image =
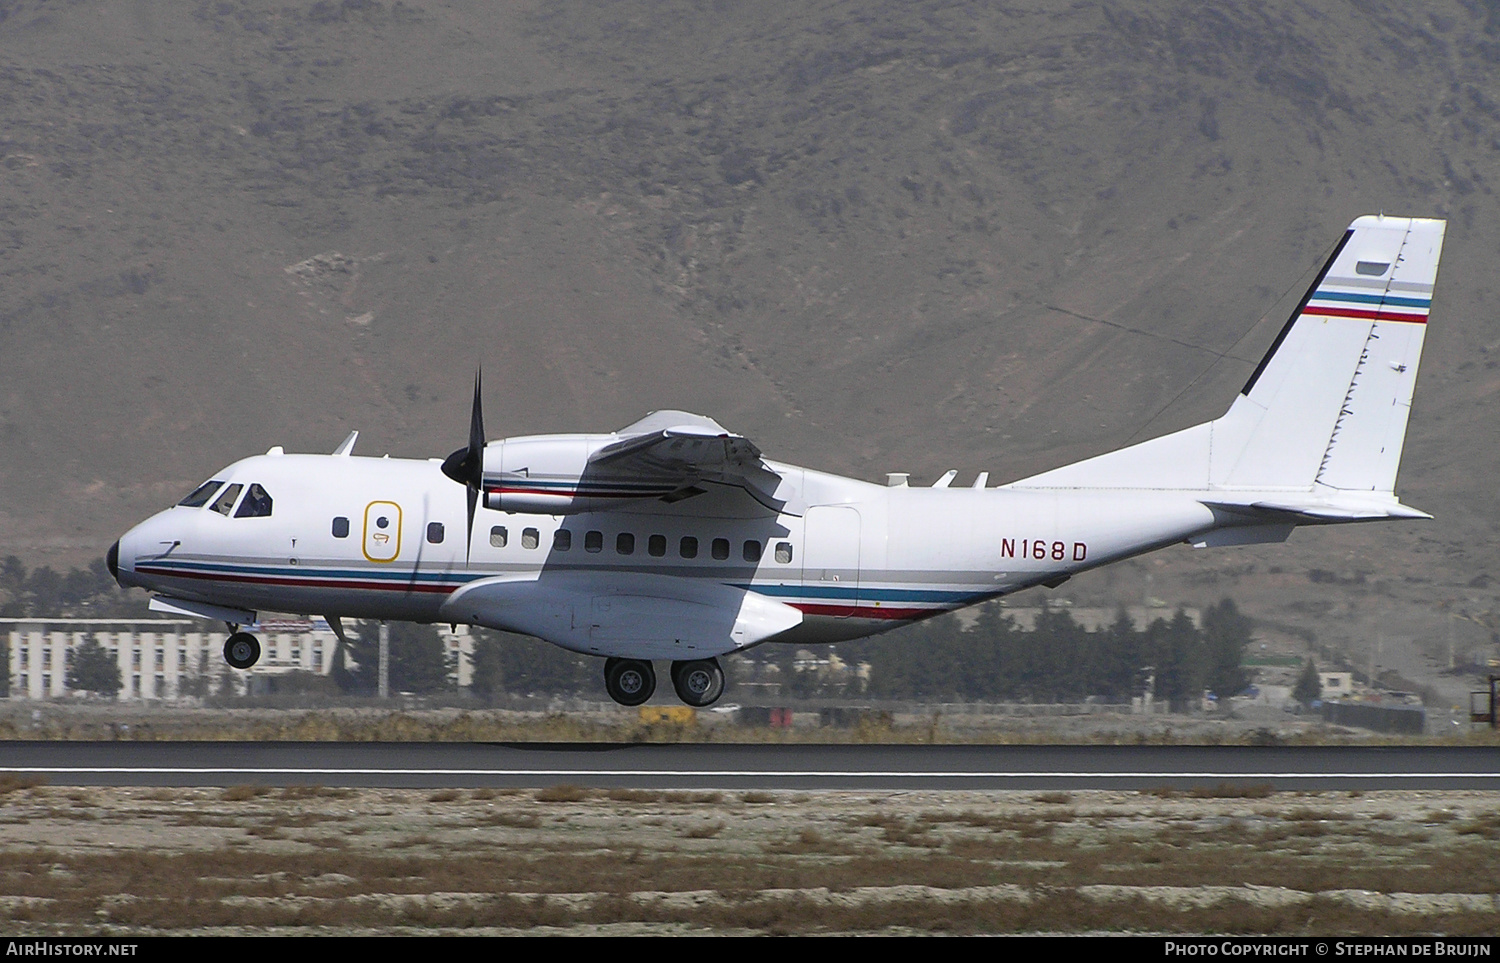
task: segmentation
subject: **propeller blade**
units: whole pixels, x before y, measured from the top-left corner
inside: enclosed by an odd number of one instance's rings
[[[470,487],[466,489],[467,501],[466,555],[466,564],[468,563],[472,542],[472,533],[476,509],[476,505],[479,495],[478,489]]]
[[[469,451],[478,453],[474,470],[475,487],[482,485],[482,456],[486,443],[483,420],[481,390],[481,371],[476,370],[476,374],[469,439]]]
[[[443,474],[456,482],[465,485],[467,494],[466,564],[469,558],[472,542],[472,533],[477,503],[483,484],[483,462],[485,443],[482,408],[481,385],[481,372],[477,371],[476,375],[468,445],[451,453],[444,461],[441,467]]]

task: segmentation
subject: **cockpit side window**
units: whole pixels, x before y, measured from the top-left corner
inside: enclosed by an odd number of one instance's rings
[[[201,507],[207,503],[214,493],[223,484],[222,480],[211,480],[202,484],[178,503],[179,507],[197,508]]]
[[[221,495],[210,506],[212,510],[228,517],[244,485],[237,483],[226,487]]]
[[[257,483],[252,483],[247,492],[234,517],[238,518],[257,517],[269,517],[272,513],[272,499],[266,491]]]

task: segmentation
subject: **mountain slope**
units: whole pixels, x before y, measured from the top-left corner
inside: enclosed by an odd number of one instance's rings
[[[702,411],[753,437],[773,457],[868,477],[906,469],[919,481],[953,467],[1014,478],[1219,415],[1267,346],[1326,251],[1352,216],[1380,211],[1452,219],[1401,483],[1405,500],[1439,516],[1432,524],[1297,536],[1287,548],[1167,557],[1160,579],[1242,567],[1247,559],[1387,573],[1401,598],[1461,597],[1495,607],[1481,575],[1495,564],[1497,327],[1487,310],[1500,240],[1495,199],[1500,121],[1491,81],[1500,53],[1500,16],[1494,3],[1299,3],[731,4],[621,1],[558,4],[314,3],[49,3],[0,3],[0,550],[34,563],[76,564],[223,464],[271,445],[326,451],[357,427],[363,451],[439,456],[462,442],[472,370],[485,366],[491,434],[615,428],[661,406]]]

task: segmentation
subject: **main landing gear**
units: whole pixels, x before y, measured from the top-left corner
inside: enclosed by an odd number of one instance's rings
[[[648,701],[654,692],[656,681],[654,669],[650,661],[616,658],[608,658],[604,670],[606,688],[611,698],[623,706],[638,706]]]
[[[685,704],[698,708],[707,707],[719,699],[725,688],[725,677],[718,660],[710,658],[702,660],[674,661],[671,665],[671,678],[675,692]],[[604,669],[606,689],[613,700],[624,706],[638,706],[648,702],[655,690],[656,678],[652,662],[645,660],[608,658]]]
[[[231,667],[243,670],[251,668],[261,656],[261,647],[255,636],[247,632],[235,631],[225,641],[223,652],[225,660]]]
[[[725,685],[724,673],[716,659],[673,662],[671,672],[674,688],[678,696],[685,704],[698,708],[706,707],[714,703],[722,695]]]

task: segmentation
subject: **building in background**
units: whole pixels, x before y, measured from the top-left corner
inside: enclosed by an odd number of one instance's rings
[[[227,667],[221,653],[228,631],[207,631],[212,624],[197,620],[34,618],[30,619],[0,619],[0,635],[8,640],[10,699],[48,700],[71,695],[66,683],[69,653],[91,637],[116,659],[122,684],[117,698],[122,701],[175,701],[200,697],[220,690],[226,673],[240,685],[251,679],[300,671],[324,675],[331,671],[338,641],[325,619],[268,618],[246,628],[260,639],[263,656],[254,668],[244,673]],[[470,684],[472,643],[466,625],[451,633],[445,625],[440,630],[448,654],[456,660],[459,686]]]

